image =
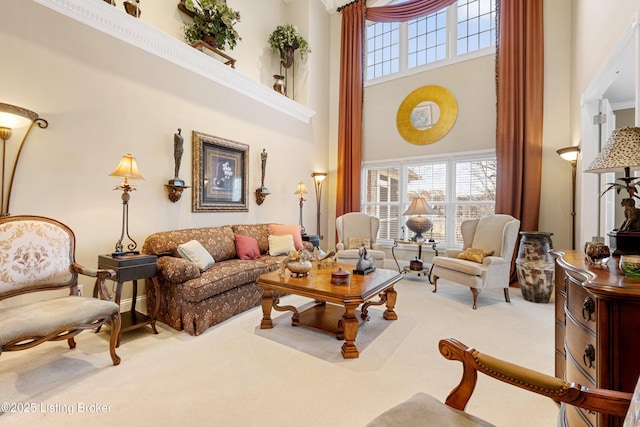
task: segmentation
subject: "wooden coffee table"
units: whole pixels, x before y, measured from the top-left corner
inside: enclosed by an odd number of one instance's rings
[[[385,320],[397,320],[397,315],[394,310],[397,294],[393,287],[403,276],[394,270],[378,269],[367,275],[351,274],[349,285],[335,285],[331,283],[331,272],[340,267],[350,272],[354,265],[338,264],[337,266],[325,269],[313,268],[307,277],[280,276],[278,271],[261,275],[256,282],[263,288],[262,306],[263,316],[260,329],[271,329],[273,325],[271,317],[272,308],[278,311],[293,311],[292,324],[331,334],[344,341],[341,352],[344,358],[359,358],[359,353],[355,343],[359,325],[355,310],[361,305],[361,319],[368,320],[368,306],[386,304],[386,309],[383,314]],[[292,306],[279,306],[279,292],[284,292],[314,299],[317,303],[303,312],[298,312],[297,308]],[[379,297],[378,301],[370,301],[375,297]]]

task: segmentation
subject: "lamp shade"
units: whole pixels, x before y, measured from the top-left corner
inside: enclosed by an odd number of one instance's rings
[[[9,104],[4,103],[0,103],[0,127],[4,127],[13,129],[27,126],[39,118],[38,114],[30,110]]]
[[[138,168],[136,160],[131,154],[125,154],[121,159],[119,164],[114,171],[108,175],[111,176],[128,179],[137,180],[144,180]]]
[[[438,214],[438,211],[432,208],[425,199],[421,197],[418,197],[413,199],[409,207],[402,215],[429,215]]]
[[[297,186],[296,190],[295,190],[294,194],[299,195],[308,194],[307,188],[306,187],[303,181],[300,181]]]
[[[325,180],[328,174],[325,172],[313,172],[312,175],[313,178],[316,183],[319,183]]]
[[[601,151],[592,162],[585,170],[585,172],[597,173],[608,172],[625,171],[625,168],[635,169],[640,168],[640,128],[636,127],[627,127],[615,130]]]
[[[563,149],[558,149],[557,152],[561,157],[563,159],[570,162],[576,162],[580,151],[580,148],[577,146],[569,146],[571,147],[561,148]]]

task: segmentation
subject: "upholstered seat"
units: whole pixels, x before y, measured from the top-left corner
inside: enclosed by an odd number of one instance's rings
[[[376,244],[379,226],[379,219],[364,213],[356,212],[348,213],[336,218],[336,229],[338,238],[336,258],[338,262],[350,264],[356,264],[360,258],[359,251],[360,246],[363,242],[367,248],[368,253],[374,261],[376,267],[384,268],[385,253],[380,244]]]
[[[510,302],[508,290],[512,259],[520,225],[520,221],[508,215],[498,214],[478,219],[462,221],[461,232],[463,240],[463,250],[449,249],[445,250],[444,254],[433,258],[433,276],[434,292],[436,292],[438,279],[442,278],[469,287],[473,295],[473,309],[477,308],[477,299],[481,289],[492,288],[503,288],[506,302]]]
[[[0,308],[0,352],[27,349],[47,341],[67,340],[70,348],[76,347],[74,337],[84,330],[98,328],[106,323],[111,323],[110,354],[114,366],[120,364],[120,357],[115,353],[118,346],[121,326],[120,307],[111,301],[105,286],[105,279],[114,277],[115,271],[84,268],[75,262],[75,235],[66,225],[49,218],[30,216],[8,216],[0,218],[0,240],[2,244],[2,256],[0,260],[0,297],[4,308]],[[39,291],[50,291],[69,288],[69,296],[59,296],[19,305],[11,305],[11,297]],[[101,299],[80,296],[78,289],[78,274],[96,278]]]

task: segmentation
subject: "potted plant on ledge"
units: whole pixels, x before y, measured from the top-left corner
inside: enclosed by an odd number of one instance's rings
[[[240,21],[240,14],[229,7],[223,1],[217,0],[186,0],[184,5],[187,10],[194,13],[193,18],[193,23],[187,24],[184,28],[185,39],[190,45],[201,40],[214,48],[224,50],[227,46],[231,51],[241,39],[234,27],[235,24]]]
[[[305,56],[311,52],[308,42],[301,36],[297,29],[297,27],[291,24],[277,26],[275,30],[271,34],[268,39],[268,43],[274,52],[279,52],[282,66],[285,68],[289,68],[293,65],[294,59],[294,54],[295,50],[299,49],[301,58],[304,60]]]

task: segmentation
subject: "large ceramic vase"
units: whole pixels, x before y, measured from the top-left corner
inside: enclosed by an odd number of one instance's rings
[[[549,250],[552,249],[552,242],[550,236],[554,233],[542,232],[520,232],[521,237],[516,262],[516,271],[521,291],[524,299],[528,301],[539,303],[548,303],[554,288],[554,279],[555,265],[553,257],[549,254]]]

